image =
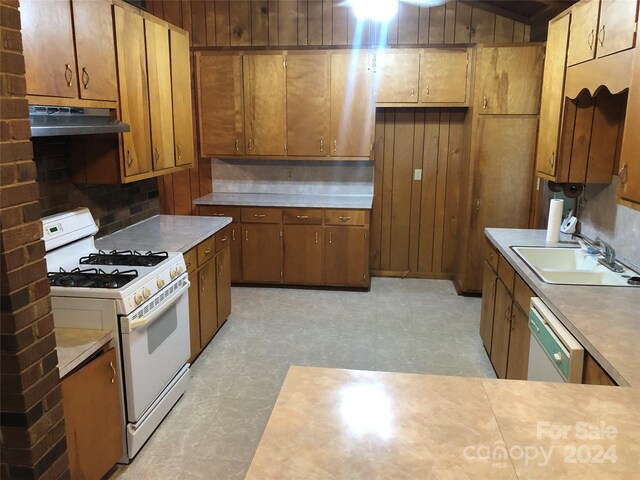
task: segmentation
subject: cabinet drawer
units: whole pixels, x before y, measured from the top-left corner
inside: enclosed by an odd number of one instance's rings
[[[498,266],[498,260],[499,254],[496,248],[491,244],[489,240],[485,236],[485,259],[489,264],[494,271],[497,272]]]
[[[237,222],[240,221],[240,207],[226,206],[199,206],[198,211],[199,215],[204,216],[231,217],[233,222]]]
[[[325,210],[325,223],[328,225],[364,225],[365,221],[365,212],[362,210]]]
[[[321,225],[323,220],[323,211],[318,209],[283,209],[283,223],[290,224]]]
[[[215,256],[215,241],[216,243],[215,235],[211,236],[202,242],[197,246],[197,262],[199,266],[200,266]]]
[[[197,267],[198,261],[198,257],[197,246],[188,251],[184,254],[184,258],[187,270],[187,272],[192,273]]]
[[[515,271],[508,262],[502,255],[499,255],[498,264],[498,275],[505,285],[510,293],[513,294],[514,289]],[[528,311],[528,308],[525,310]]]
[[[534,295],[534,293],[520,276],[521,275],[515,275],[514,296],[514,300],[520,307],[524,312],[528,312],[530,307],[530,300]]]
[[[282,210],[274,208],[242,208],[241,217],[243,223],[282,223]]]
[[[228,225],[222,229],[215,234],[215,249],[216,253],[217,253],[230,244],[231,238],[231,225]]]

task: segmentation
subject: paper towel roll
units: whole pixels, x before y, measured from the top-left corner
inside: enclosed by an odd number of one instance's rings
[[[559,238],[560,228],[562,220],[563,204],[563,199],[552,199],[550,203],[546,240],[548,242],[556,243],[559,242]]]

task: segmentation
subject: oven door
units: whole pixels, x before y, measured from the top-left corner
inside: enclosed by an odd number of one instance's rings
[[[185,275],[174,282],[164,290],[153,297],[131,314],[120,318],[125,392],[128,422],[136,423],[187,362],[190,353],[188,295],[189,284]]]

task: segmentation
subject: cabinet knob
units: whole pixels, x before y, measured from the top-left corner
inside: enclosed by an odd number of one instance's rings
[[[70,66],[70,64],[65,64],[65,71],[64,76],[68,86],[71,87],[72,85],[73,75],[73,71]]]
[[[82,69],[82,82],[85,89],[88,89],[88,86],[90,79],[89,75],[85,66]]]

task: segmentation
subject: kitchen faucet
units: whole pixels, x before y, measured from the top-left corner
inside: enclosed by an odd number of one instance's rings
[[[584,235],[579,233],[574,233],[571,238],[576,238],[581,240],[589,246],[596,250],[596,251],[605,258],[599,258],[598,262],[614,272],[619,273],[623,272],[624,268],[616,262],[615,250],[610,244],[597,237],[595,241],[590,239]],[[604,248],[604,250],[597,246],[598,245]]]

